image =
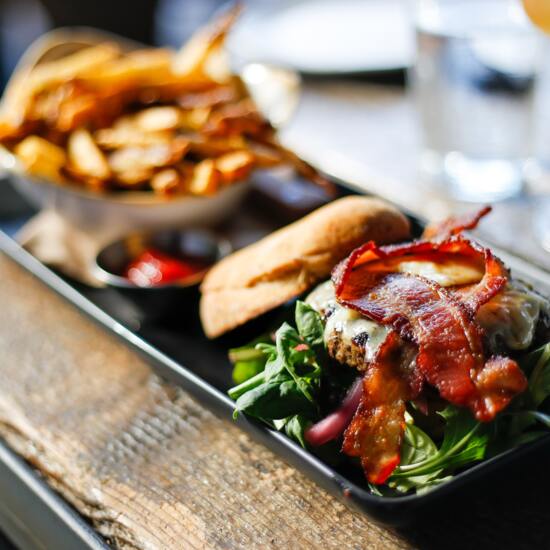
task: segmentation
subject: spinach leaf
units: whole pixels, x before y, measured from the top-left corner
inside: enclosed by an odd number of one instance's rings
[[[419,482],[415,483],[411,479],[420,476],[429,476],[424,480],[432,484],[442,472],[448,473],[468,464],[482,459],[485,455],[489,438],[482,425],[473,418],[470,411],[452,406],[448,407],[439,413],[446,421],[443,440],[437,452],[424,453],[426,457],[414,462],[407,464],[402,463],[391,476],[392,481],[401,483],[405,479],[418,488],[423,487]],[[423,437],[425,449],[430,448]]]
[[[526,366],[534,363],[529,379],[529,392],[532,398],[535,407],[539,407],[550,394],[550,344],[547,344],[529,355],[525,362]]]
[[[298,301],[296,305],[295,314],[295,321],[299,333],[305,342],[311,346],[318,346],[323,344],[324,328],[323,322],[319,313],[304,302]]]
[[[430,437],[422,430],[413,424],[411,418],[406,425],[404,437],[401,452],[401,466],[423,463],[437,454],[438,450],[436,445]],[[442,469],[435,469],[433,472],[422,475],[412,475],[400,478],[390,479],[389,486],[401,492],[407,492],[413,488],[419,489],[426,486],[441,473]]]
[[[304,434],[308,426],[311,425],[311,421],[303,415],[300,414],[294,415],[281,420],[275,420],[272,425],[279,431],[284,430],[287,436],[296,441],[304,448],[306,448],[306,444]]]
[[[251,378],[256,375],[264,369],[266,360],[263,354],[259,359],[255,360],[243,361],[239,361],[234,364],[232,375],[233,382],[237,384],[240,384]]]
[[[270,341],[269,336],[263,336],[258,338],[246,345],[238,348],[229,349],[229,359],[234,365],[232,376],[234,383],[238,385],[253,377],[264,369],[267,360],[267,356],[258,346]]]
[[[235,417],[240,412],[261,420],[280,431],[284,430],[289,436],[304,446],[304,431],[308,424],[319,417],[319,395],[322,371],[314,347],[324,331],[318,314],[306,305],[298,302],[296,318],[301,329],[297,329],[284,322],[275,334],[275,345],[264,341],[256,344],[252,352],[249,347],[238,348],[254,361],[263,362],[262,370],[242,380],[242,382],[228,391],[229,396],[235,400]]]
[[[236,410],[263,420],[274,420],[283,419],[293,414],[302,413],[311,415],[316,411],[313,405],[306,399],[294,380],[284,376],[277,377],[250,390],[239,397],[236,402]]]
[[[469,462],[480,460],[484,457],[485,451],[488,441],[488,435],[484,433],[483,426],[472,415],[470,411],[466,409],[462,409],[452,406],[447,406],[444,410],[439,413],[446,421],[444,437],[439,453],[445,457],[445,461],[448,466],[458,467]]]
[[[542,424],[545,428],[550,428],[550,415],[547,414],[540,411],[526,410],[516,411],[510,414],[513,416],[514,420],[518,420],[523,429],[517,431],[523,431],[527,428],[530,427],[538,422]]]
[[[550,394],[550,344],[547,344],[530,353],[519,362],[523,371],[529,375],[528,382],[528,390],[520,396],[496,419],[495,424],[497,428],[498,447],[502,450],[516,446],[525,440],[530,440],[529,432],[538,421],[550,429],[550,424],[545,420],[549,417],[545,414],[545,402]]]

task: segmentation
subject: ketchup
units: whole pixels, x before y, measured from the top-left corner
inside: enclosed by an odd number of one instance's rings
[[[137,286],[146,287],[161,285],[185,279],[206,269],[207,264],[193,259],[189,259],[175,258],[154,248],[150,248],[145,250],[132,261],[127,267],[124,273],[125,277]]]

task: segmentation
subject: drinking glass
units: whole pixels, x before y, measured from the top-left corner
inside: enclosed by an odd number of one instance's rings
[[[421,169],[432,179],[445,185],[449,193],[457,199],[476,201],[494,201],[518,194],[522,190],[525,162],[531,150],[533,93],[538,49],[538,38],[527,18],[519,0],[417,0],[415,17],[417,42],[417,60],[409,75],[422,127],[424,151],[421,160]]]
[[[545,33],[540,60],[540,73],[537,84],[535,98],[535,131],[536,141],[535,145],[536,189],[539,194],[534,202],[534,208],[532,220],[535,234],[539,242],[546,250],[550,251],[550,136],[550,4],[550,0],[522,0],[526,12],[534,24]]]

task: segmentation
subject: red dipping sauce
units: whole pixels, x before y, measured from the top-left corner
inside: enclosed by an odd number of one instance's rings
[[[146,287],[157,286],[184,280],[206,269],[208,264],[199,260],[187,258],[177,258],[153,248],[149,248],[144,251],[133,260],[125,269],[124,276],[135,285],[142,287]]]

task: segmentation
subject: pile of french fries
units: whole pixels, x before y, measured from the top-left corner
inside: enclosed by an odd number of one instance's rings
[[[156,48],[124,52],[115,43],[104,43],[84,48],[58,60],[41,63],[21,71],[11,79],[0,105],[0,143],[15,153],[28,173],[60,184],[75,185],[97,191],[148,190],[161,195],[212,195],[224,187],[247,178],[253,169],[289,164],[310,179],[320,181],[320,176],[309,166],[279,144],[273,128],[259,113],[238,76],[230,73],[223,49],[225,39],[238,13],[236,7],[198,33],[178,51]]]

